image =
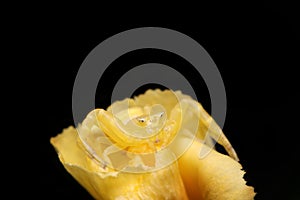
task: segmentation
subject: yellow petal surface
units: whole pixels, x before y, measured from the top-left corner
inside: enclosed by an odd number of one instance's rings
[[[168,117],[170,115],[171,111],[176,105],[178,103],[183,99],[190,99],[192,98],[187,95],[182,94],[181,91],[161,90],[157,89],[155,90],[147,90],[145,93],[134,98],[135,105],[140,106],[150,105],[159,104],[163,106],[166,109]]]
[[[249,200],[255,197],[254,188],[246,185],[246,181],[242,178],[245,172],[241,170],[243,168],[239,163],[228,156],[220,153],[212,149],[206,157],[199,159],[199,153],[201,149],[207,151],[211,150],[207,146],[195,140],[189,148],[178,161],[181,175],[187,192],[190,199],[209,200]],[[185,143],[189,143],[188,138],[182,138],[179,145],[185,145]]]
[[[117,172],[107,167],[103,167],[86,152],[78,138],[76,128],[70,127],[64,130],[63,133],[51,139],[51,143],[58,152],[60,160],[68,172],[96,199],[166,199],[187,199],[185,190],[179,171],[177,163],[175,163],[160,170],[146,173],[135,173]]]

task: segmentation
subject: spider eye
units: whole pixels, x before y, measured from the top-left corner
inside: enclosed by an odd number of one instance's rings
[[[149,117],[144,115],[140,116],[136,118],[135,117],[135,122],[140,126],[144,127],[148,125]]]
[[[138,122],[143,123],[146,121],[145,118],[138,117],[137,121],[138,119]]]

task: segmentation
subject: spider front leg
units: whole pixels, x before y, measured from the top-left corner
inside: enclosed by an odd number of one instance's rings
[[[239,159],[234,149],[229,141],[221,129],[215,121],[204,109],[200,103],[199,105],[200,111],[200,115],[199,128],[198,133],[202,139],[207,137],[208,136],[209,136],[214,139],[217,143],[223,146],[227,152],[234,160],[239,161]]]

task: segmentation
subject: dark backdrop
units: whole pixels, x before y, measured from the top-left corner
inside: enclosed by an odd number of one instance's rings
[[[57,8],[46,11],[40,10],[22,15],[9,26],[15,28],[13,36],[15,41],[19,42],[19,57],[11,60],[11,64],[21,62],[17,71],[22,80],[17,91],[18,100],[15,106],[26,125],[18,141],[26,146],[17,154],[19,165],[13,165],[14,175],[26,174],[22,181],[22,195],[28,195],[32,197],[90,199],[90,195],[65,171],[48,140],[73,123],[71,106],[73,85],[77,71],[85,58],[92,49],[105,39],[122,31],[137,27],[152,26],[165,27],[179,31],[191,37],[200,43],[210,55],[219,69],[225,85],[227,96],[227,118],[223,129],[236,150],[246,173],[245,177],[249,185],[254,186],[257,193],[257,199],[296,199],[300,197],[299,186],[298,150],[297,145],[299,131],[298,124],[298,109],[299,77],[296,70],[299,66],[299,21],[296,17],[296,7],[286,4],[262,3],[258,5],[242,5],[230,4],[206,7],[200,5],[174,9],[173,7],[163,8],[159,5],[146,9],[147,5],[142,5],[142,9],[125,9],[121,12],[100,6],[98,11],[92,11],[84,15],[82,10],[62,9]],[[118,66],[131,66],[141,62],[155,61],[177,66],[188,66],[182,59],[156,51],[149,50],[142,52],[135,52],[113,64],[115,68],[106,74],[119,74]],[[98,86],[96,104],[100,107],[107,107],[115,75],[110,77]],[[210,102],[207,89],[201,77],[188,75],[192,83],[199,81],[199,85],[194,85],[201,95],[201,102],[210,112]],[[15,185],[14,181],[9,185],[10,189]],[[105,91],[102,97],[99,91]],[[24,155],[25,149],[30,151]],[[143,87],[137,93],[147,88]]]

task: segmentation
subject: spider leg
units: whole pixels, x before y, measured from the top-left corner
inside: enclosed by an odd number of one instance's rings
[[[222,130],[215,121],[204,109],[201,104],[199,104],[201,116],[200,114],[199,130],[198,133],[202,139],[207,137],[207,135],[214,139],[217,143],[223,146],[228,153],[230,157],[232,157],[234,160],[239,161],[239,159],[234,149],[229,141],[225,135]]]

